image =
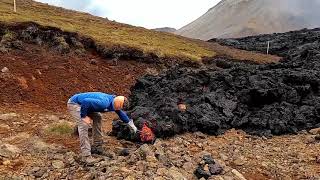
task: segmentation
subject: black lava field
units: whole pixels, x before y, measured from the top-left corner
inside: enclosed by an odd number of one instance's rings
[[[270,41],[271,46],[270,53],[284,57],[279,64],[257,65],[235,62],[221,58],[215,58],[211,59],[212,64],[201,68],[175,67],[157,76],[148,75],[138,80],[136,84],[132,89],[132,94],[130,98],[132,106],[130,114],[140,128],[145,121],[158,137],[168,137],[179,133],[200,131],[208,134],[219,135],[232,128],[241,129],[250,134],[264,136],[291,134],[304,130],[320,127],[320,29],[297,31],[279,34],[264,35],[237,39],[216,39],[212,41],[242,49],[253,51],[266,52],[266,42]],[[177,104],[184,103],[187,107],[186,111],[179,111]],[[115,123],[117,134],[122,131]],[[121,137],[128,138],[125,134]]]

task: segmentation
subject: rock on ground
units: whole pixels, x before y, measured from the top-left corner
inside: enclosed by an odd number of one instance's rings
[[[21,153],[21,150],[17,147],[13,145],[7,144],[0,144],[0,156],[2,157],[9,158],[13,158],[17,156]]]

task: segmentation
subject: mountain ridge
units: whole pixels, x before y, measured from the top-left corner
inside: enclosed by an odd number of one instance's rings
[[[161,27],[163,28],[159,28],[151,29],[159,32],[175,33],[173,32],[177,31],[177,29],[169,27]]]
[[[208,40],[212,38],[234,38],[254,35],[263,34],[268,34],[278,32],[283,32],[307,28],[313,28],[320,26],[320,22],[316,19],[320,14],[316,9],[320,8],[320,0],[311,0],[307,2],[303,2],[302,0],[287,0],[281,1],[271,0],[267,1],[259,0],[223,0],[209,10],[199,18],[178,30],[174,33],[187,37],[204,40]]]

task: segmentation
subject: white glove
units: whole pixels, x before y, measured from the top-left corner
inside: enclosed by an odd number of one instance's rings
[[[134,124],[132,119],[130,119],[130,121],[128,123],[129,127],[134,131],[135,134],[137,132],[137,128]]]

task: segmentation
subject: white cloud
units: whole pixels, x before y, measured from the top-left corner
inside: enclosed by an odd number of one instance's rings
[[[137,26],[142,26],[147,28],[168,27],[180,28],[185,25],[189,23],[199,17],[203,14],[210,8],[216,4],[221,0],[137,0],[135,1],[129,0],[59,0],[37,0],[43,2],[55,5],[73,9],[92,13],[99,16],[106,17],[109,19],[124,23],[131,24]]]

